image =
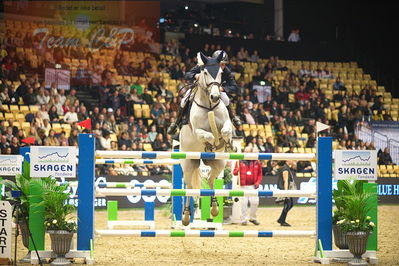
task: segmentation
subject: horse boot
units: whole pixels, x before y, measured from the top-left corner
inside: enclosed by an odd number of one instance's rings
[[[239,118],[233,114],[233,112],[231,108],[231,105],[227,105],[229,106],[226,106],[227,110],[228,110],[229,116],[232,121],[233,124],[236,129],[239,129],[240,125],[241,127],[241,122]]]
[[[183,119],[183,117],[187,112],[187,110],[189,105],[187,100],[184,106],[185,107],[180,107],[179,105],[179,109],[177,115],[176,121],[175,123],[171,123],[167,131],[167,134],[172,135],[176,134],[177,128],[179,128],[181,127],[181,123]]]

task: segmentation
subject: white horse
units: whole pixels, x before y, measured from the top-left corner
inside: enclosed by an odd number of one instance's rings
[[[180,132],[180,151],[187,152],[223,151],[232,149],[232,126],[227,109],[220,97],[221,80],[222,70],[219,64],[223,56],[223,52],[216,59],[207,57],[200,52],[198,59],[201,66],[201,70],[196,88],[192,92],[194,95],[190,113],[190,119],[189,124],[183,126]],[[188,189],[201,189],[200,160],[190,159],[181,161],[185,183]],[[214,179],[223,171],[225,164],[225,160],[203,160],[204,164],[212,167],[209,176],[208,183],[211,189],[214,189]],[[190,199],[187,197],[182,222],[184,226],[190,224]],[[218,216],[218,209],[216,197],[211,197],[211,212],[212,216]]]

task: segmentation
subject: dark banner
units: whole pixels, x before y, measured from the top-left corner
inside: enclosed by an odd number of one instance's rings
[[[105,209],[107,205],[107,200],[117,200],[119,208],[144,208],[144,201],[155,202],[155,206],[158,207],[170,202],[170,197],[164,196],[119,196],[115,197],[99,197],[95,199],[95,207],[101,209]],[[399,178],[381,178],[377,179],[378,187],[379,203],[386,204],[399,204]],[[96,184],[110,182],[120,182],[143,183],[168,183],[169,181],[168,177],[162,176],[101,176],[96,178]],[[296,182],[299,189],[304,190],[315,191],[316,187],[316,178],[297,178]],[[260,189],[271,190],[277,190],[277,176],[268,176],[263,178],[262,184],[260,185]],[[295,204],[301,205],[310,204],[315,204],[316,202],[314,198],[308,198],[302,197],[300,198],[295,198]],[[260,198],[260,206],[276,206],[273,198]],[[77,187],[71,188],[72,196],[69,202],[77,205]],[[333,188],[337,187],[335,179],[333,183]],[[2,191],[2,195],[4,195],[4,188]]]

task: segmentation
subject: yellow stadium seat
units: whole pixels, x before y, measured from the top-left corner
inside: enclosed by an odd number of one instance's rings
[[[17,105],[10,105],[9,108],[10,111],[13,112],[19,112],[19,106]]]
[[[6,113],[5,112],[4,117],[6,120],[10,119],[14,119],[14,114],[12,113]]]
[[[29,106],[30,111],[33,113],[35,113],[39,111],[39,107],[36,105],[33,105]]]
[[[143,145],[143,149],[146,151],[153,151],[152,145],[149,143],[144,143]]]

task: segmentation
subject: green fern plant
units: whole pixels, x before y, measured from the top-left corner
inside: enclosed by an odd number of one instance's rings
[[[76,232],[77,225],[74,219],[72,220],[76,207],[68,203],[68,200],[71,194],[65,192],[68,188],[70,184],[65,184],[61,185],[54,179],[50,177],[39,179],[32,181],[38,183],[41,187],[43,191],[42,196],[42,201],[36,204],[44,206],[45,212],[45,225],[47,230],[63,230],[71,232]]]
[[[28,221],[29,215],[29,205],[30,183],[31,178],[29,171],[29,164],[24,160],[24,174],[17,174],[15,177],[15,181],[9,180],[4,179],[0,181],[0,184],[7,188],[5,195],[7,200],[14,200],[11,194],[11,191],[20,191],[21,195],[19,199],[21,204],[18,215],[22,219],[24,216]]]

